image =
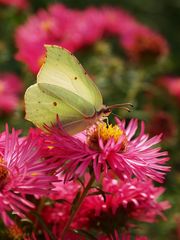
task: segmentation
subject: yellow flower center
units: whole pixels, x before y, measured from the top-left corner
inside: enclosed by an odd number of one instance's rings
[[[43,21],[41,24],[41,27],[43,30],[47,32],[51,30],[52,25],[52,21],[50,20],[45,20],[47,21]]]
[[[94,129],[89,131],[87,141],[90,148],[98,150],[99,148],[99,142],[98,140],[100,137],[105,145],[108,141],[108,140],[113,138],[114,142],[117,143],[119,139],[122,135],[124,135],[124,139],[121,144],[122,144],[121,150],[123,151],[125,149],[127,141],[125,133],[118,125],[114,125],[114,127],[111,123],[110,125],[103,122],[102,122],[98,124]]]
[[[123,133],[123,131],[118,127],[120,126],[116,125],[112,126],[112,124],[108,125],[104,123],[100,123],[98,126],[98,131],[99,137],[101,137],[104,142],[106,142],[111,138],[113,138],[116,143],[119,139],[119,138]]]
[[[4,83],[2,82],[0,82],[0,95],[4,90]]]
[[[6,183],[9,176],[9,172],[6,166],[3,158],[1,156],[0,159],[0,189],[2,189]]]
[[[21,229],[21,227],[20,229],[17,225],[13,225],[9,227],[8,228],[10,237],[14,239],[14,240],[18,240],[23,239],[22,236],[23,238],[23,233]]]

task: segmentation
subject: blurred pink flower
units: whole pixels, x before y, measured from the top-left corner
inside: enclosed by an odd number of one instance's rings
[[[172,116],[166,112],[162,111],[158,111],[153,114],[152,118],[148,124],[147,125],[147,129],[150,134],[150,136],[157,135],[161,133],[162,133],[162,140],[168,140],[172,139],[175,135],[176,133],[177,127],[174,122],[174,120]]]
[[[21,49],[16,55],[16,59],[22,61],[27,62],[31,70],[31,71],[36,72],[38,71],[40,67],[43,63],[45,54],[44,44],[55,44],[56,42],[54,38],[53,33],[55,31],[54,28],[56,29],[56,24],[53,18],[44,10],[40,10],[37,14],[37,16],[31,16],[27,22],[25,26],[21,26],[17,29],[16,36],[16,40],[17,48]]]
[[[166,55],[168,51],[168,47],[166,41],[158,34],[146,27],[142,25],[126,12],[123,9],[108,7],[99,8],[91,7],[84,10],[76,10],[70,9],[61,4],[53,4],[49,6],[48,10],[39,10],[37,14],[30,17],[26,23],[18,28],[15,35],[16,44],[18,51],[16,55],[16,59],[25,62],[33,72],[37,72],[43,62],[44,56],[45,55],[44,44],[53,44],[62,46],[73,52],[77,51],[96,42],[107,35],[114,35],[120,38],[120,41],[125,50],[132,60],[138,61],[142,59],[142,57],[149,56],[157,57]]]
[[[109,237],[105,236],[101,236],[97,239],[100,240],[133,240],[131,239],[136,240],[147,240],[149,239],[145,236],[131,236],[131,234],[129,233],[124,233],[120,235],[119,235],[117,231],[116,230],[112,237],[111,236]]]
[[[33,203],[27,200],[26,196],[30,195],[38,197],[39,196],[48,196],[49,192],[53,187],[52,183],[58,179],[51,174],[54,169],[54,163],[52,163],[48,160],[41,160],[42,154],[41,147],[43,143],[41,140],[41,144],[38,138],[33,138],[30,133],[27,137],[21,139],[18,136],[20,132],[13,129],[11,134],[10,134],[6,125],[6,131],[2,135],[0,143],[0,202],[1,216],[6,224],[6,211],[12,211],[21,217],[30,209],[35,207]]]
[[[102,10],[101,9],[104,18],[105,24],[105,30],[106,32],[117,36],[121,36],[123,34],[128,34],[128,32],[138,26],[139,24],[135,19],[135,18],[122,9],[118,8],[108,7],[103,7]]]
[[[28,5],[28,4],[27,0],[0,0],[0,4],[2,4],[16,7],[22,9],[26,8]]]
[[[104,28],[104,21],[103,17],[101,13],[98,9],[94,8],[88,8],[83,11],[78,10],[74,10],[66,8],[64,5],[60,4],[54,4],[49,7],[49,12],[52,17],[53,18],[57,25],[57,31],[53,33],[56,37],[59,44],[64,47],[73,52],[74,52],[87,45],[91,44],[95,42],[102,37],[103,32]],[[63,29],[63,31],[59,31],[59,29]]]
[[[135,176],[141,180],[149,178],[161,182],[163,181],[165,173],[170,170],[170,168],[162,165],[169,160],[166,152],[160,152],[161,148],[159,147],[152,147],[161,141],[161,135],[152,137],[154,138],[149,138],[147,134],[144,133],[144,122],[141,123],[141,130],[138,137],[134,137],[134,136],[138,128],[138,121],[133,119],[125,127],[125,121],[121,121],[116,118],[117,124],[114,126],[101,123],[94,126],[92,128],[73,137],[67,134],[63,129],[59,121],[50,127],[46,127],[50,134],[46,136],[47,146],[52,146],[51,153],[54,159],[58,160],[60,168],[60,171],[64,173],[66,180],[83,176],[88,167],[93,169],[97,181],[99,180],[102,171],[107,172],[110,167],[120,178],[127,179]]]
[[[169,94],[177,99],[177,100],[180,105],[180,77],[178,76],[163,76],[157,80],[157,83],[161,86],[166,89]]]
[[[73,52],[78,50],[95,42],[102,38],[102,37],[104,30],[104,20],[102,14],[97,9],[93,8],[89,8],[81,12],[77,12],[72,21],[69,25],[64,34],[64,36],[61,43],[60,44],[64,47],[68,49]]]
[[[68,9],[64,6],[60,4],[54,4],[49,7],[49,11],[41,10],[34,16],[30,17],[28,21],[23,25],[18,28],[16,32],[16,45],[19,50],[16,55],[16,59],[27,63],[32,72],[37,72],[42,64],[45,53],[44,44],[53,44],[60,45],[68,49],[73,52],[78,50],[81,48],[94,42],[98,39],[102,37],[103,29],[102,27],[103,23],[101,15],[98,10],[94,8],[90,8],[84,11],[80,11]]]
[[[23,84],[19,77],[14,74],[10,73],[0,73],[0,114],[1,112],[5,112],[7,113],[12,111],[15,110],[18,105],[18,101],[19,102],[18,96],[21,92],[23,87]]]
[[[139,26],[136,26],[132,28],[128,31],[123,33],[120,38],[120,43],[123,47],[126,53],[130,59],[136,62],[146,60],[154,60],[167,55],[169,51],[167,42],[166,41],[162,36],[157,33],[154,32],[148,28],[144,26],[139,24]]]

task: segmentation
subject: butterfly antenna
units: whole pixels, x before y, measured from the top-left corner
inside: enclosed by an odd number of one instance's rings
[[[120,115],[116,114],[112,112],[110,113],[115,116],[120,118]]]
[[[130,107],[132,107],[134,106],[130,103],[123,103],[121,104],[116,104],[109,106],[110,111],[111,110],[115,108],[126,110],[126,111],[131,112]]]

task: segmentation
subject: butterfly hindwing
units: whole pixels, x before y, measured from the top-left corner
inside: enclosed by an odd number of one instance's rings
[[[51,125],[51,124],[56,122],[56,119],[57,115],[58,115],[63,126],[69,126],[69,124],[76,126],[76,128],[80,129],[80,125],[83,120],[83,115],[67,104],[60,100],[54,97],[50,96],[45,93],[41,91],[41,90],[36,83],[27,89],[25,95],[26,117],[27,120],[29,120],[42,129],[44,124]],[[69,133],[72,133],[77,130],[72,128],[73,129],[68,128]]]

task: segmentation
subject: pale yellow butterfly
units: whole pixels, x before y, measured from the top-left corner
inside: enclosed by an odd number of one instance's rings
[[[31,86],[26,90],[25,97],[25,106],[26,114],[25,118],[35,124],[37,127],[44,128],[44,124],[49,125],[56,122],[58,115],[65,131],[72,135],[84,130],[99,120],[109,115],[113,108],[123,108],[129,110],[127,107],[130,103],[111,105],[113,106],[107,106],[103,105],[102,95],[99,90],[78,61],[75,56],[67,50],[61,47],[52,45],[45,45],[47,53],[45,62],[42,66],[37,76],[37,83]]]

